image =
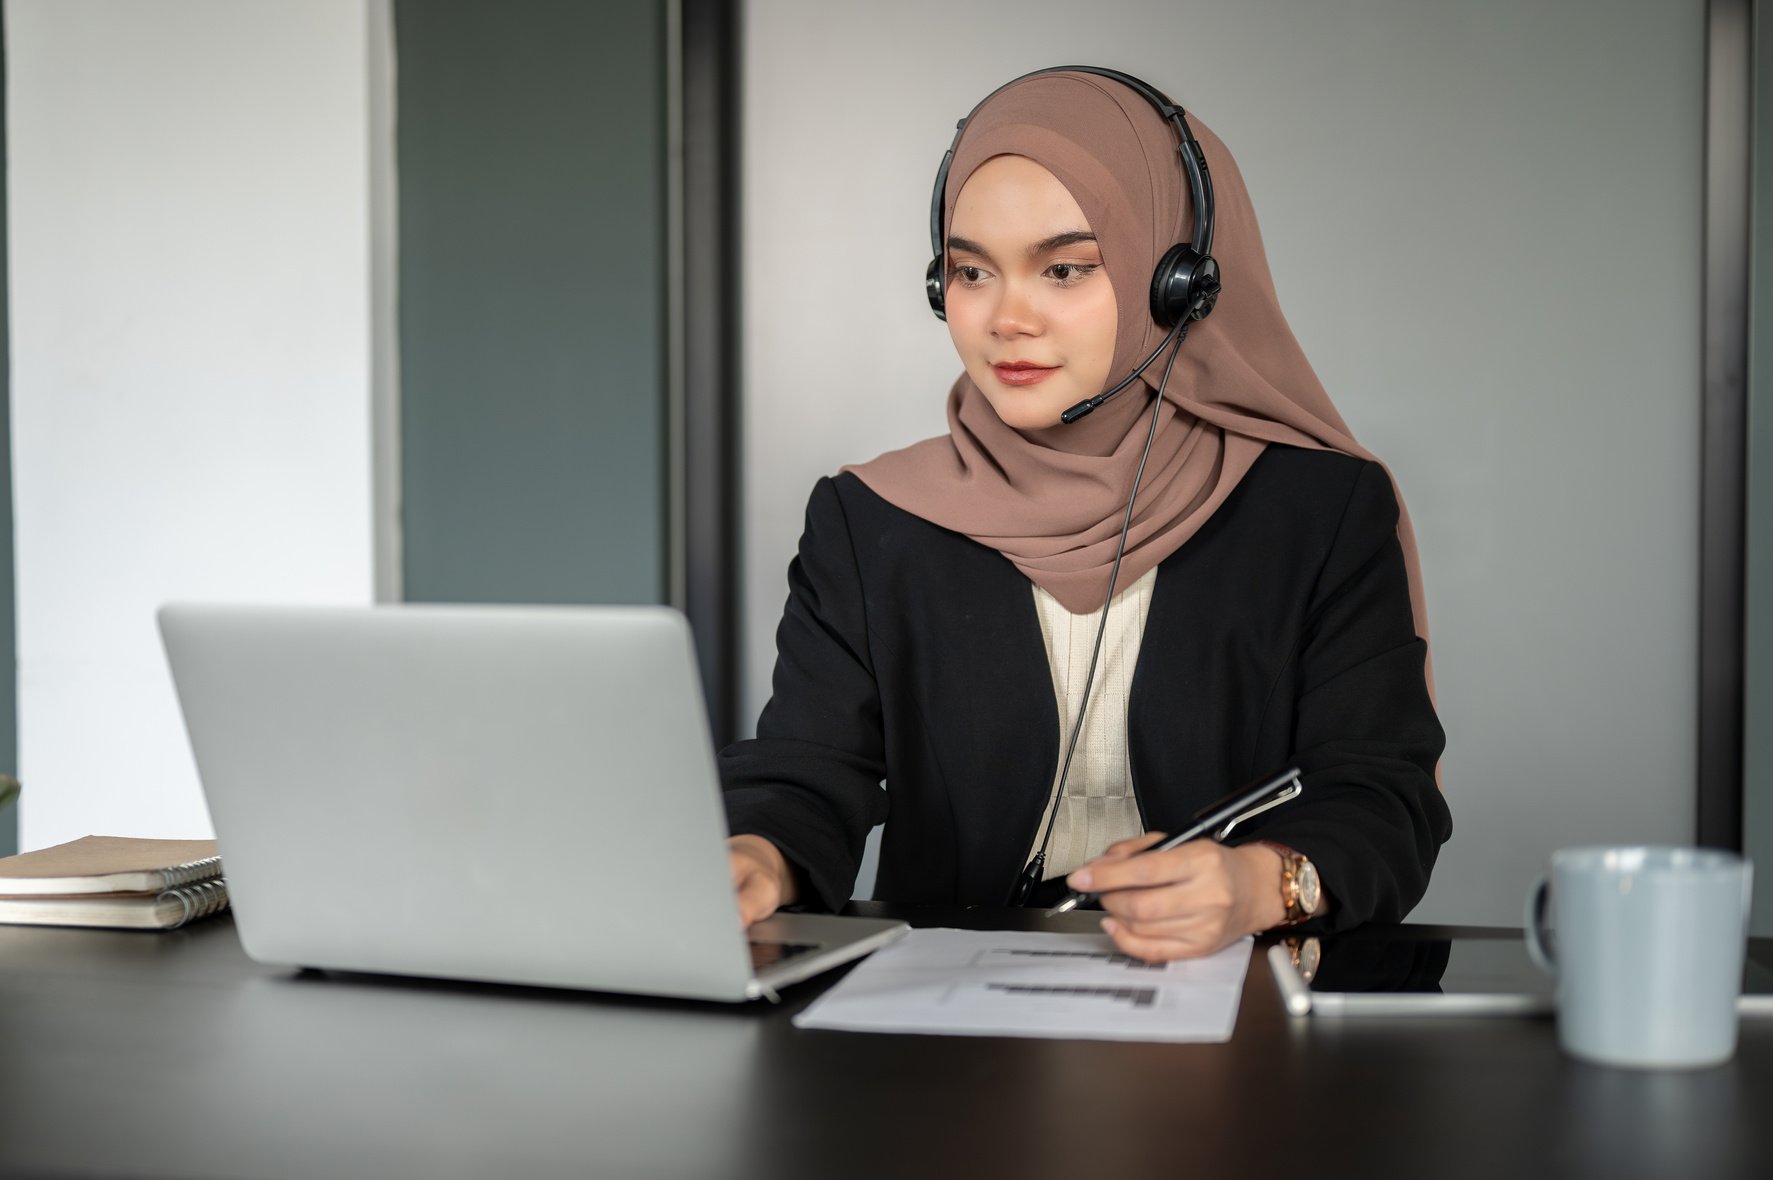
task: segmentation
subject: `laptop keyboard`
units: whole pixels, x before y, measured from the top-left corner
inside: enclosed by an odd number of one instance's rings
[[[805,953],[820,949],[820,944],[751,941],[749,944],[752,968],[756,971],[771,968]]]

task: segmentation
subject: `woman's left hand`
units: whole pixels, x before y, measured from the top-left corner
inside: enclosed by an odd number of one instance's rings
[[[1158,962],[1209,955],[1245,936],[1280,924],[1286,913],[1281,897],[1281,857],[1263,844],[1230,848],[1210,840],[1196,840],[1167,851],[1136,855],[1164,839],[1163,833],[1149,832],[1137,838],[1115,843],[1100,857],[1071,873],[1067,883],[1074,889],[1095,893],[1107,915],[1101,925],[1122,952],[1146,961]]]

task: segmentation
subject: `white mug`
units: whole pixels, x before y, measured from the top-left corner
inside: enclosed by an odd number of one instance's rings
[[[1560,849],[1552,855],[1550,875],[1540,878],[1528,897],[1525,920],[1527,948],[1540,967],[1556,977],[1559,1042],[1570,1055],[1600,1064],[1642,1068],[1696,1068],[1722,1064],[1734,1054],[1737,1035],[1736,1003],[1743,975],[1752,869],[1747,859],[1729,852],[1683,847],[1599,846]],[[1544,931],[1548,896],[1555,915],[1555,954]]]

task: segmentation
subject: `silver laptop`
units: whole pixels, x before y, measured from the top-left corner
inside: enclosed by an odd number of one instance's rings
[[[160,628],[221,852],[242,944],[252,959],[277,964],[735,1001],[755,998],[869,952],[905,933],[903,922],[781,913],[744,930],[730,882],[716,768],[687,623],[667,607],[462,607],[294,608],[170,605],[159,611]]]

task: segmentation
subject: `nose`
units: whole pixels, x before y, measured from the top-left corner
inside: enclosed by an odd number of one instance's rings
[[[1009,337],[1039,334],[1044,325],[1030,291],[1023,283],[1007,282],[1002,285],[1002,294],[995,307],[991,323],[993,334],[1000,337]]]

